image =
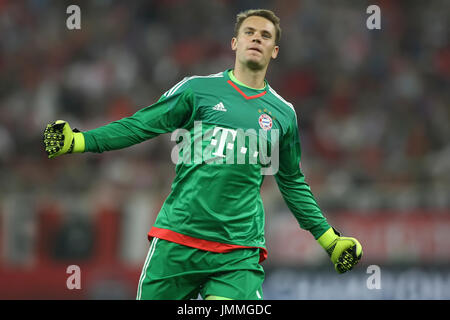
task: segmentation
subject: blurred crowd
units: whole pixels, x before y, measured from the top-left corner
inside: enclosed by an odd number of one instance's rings
[[[299,1],[209,1],[205,0],[109,1],[0,0],[0,203],[4,204],[11,198],[32,197],[36,203],[69,201],[72,208],[89,199],[120,207],[135,199],[136,193],[151,200],[154,215],[169,192],[174,172],[170,156],[174,144],[167,134],[125,150],[106,153],[67,156],[48,161],[42,146],[42,132],[48,122],[62,118],[81,131],[92,129],[129,115],[155,102],[162,94],[185,76],[212,74],[234,66],[234,56],[230,46],[236,14],[243,9],[264,7],[274,10],[281,19],[282,34],[279,57],[269,66],[267,80],[278,93],[295,106],[298,116],[303,155],[302,168],[321,207],[328,211],[343,209],[366,211],[391,208],[405,210],[416,208],[441,209],[450,207],[450,92],[449,87],[450,65],[450,1],[377,1],[381,9],[381,30],[367,30],[366,3],[305,0]],[[269,214],[286,209],[274,179],[268,176],[261,191]],[[66,7],[75,3],[81,8],[81,30],[68,30]]]

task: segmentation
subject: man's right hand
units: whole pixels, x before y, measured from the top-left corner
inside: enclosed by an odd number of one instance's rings
[[[76,129],[72,130],[67,122],[62,120],[59,120],[47,125],[44,131],[43,138],[44,147],[49,159],[68,153],[77,153],[84,152],[85,146],[84,135]]]

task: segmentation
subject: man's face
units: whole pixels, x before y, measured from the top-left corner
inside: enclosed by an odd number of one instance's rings
[[[232,50],[236,52],[236,57],[238,61],[246,65],[253,70],[258,70],[266,68],[269,63],[271,58],[275,59],[278,53],[279,47],[275,45],[276,31],[274,24],[269,20],[265,18],[257,16],[250,16],[244,20],[239,30],[237,37],[233,37],[231,43]]]

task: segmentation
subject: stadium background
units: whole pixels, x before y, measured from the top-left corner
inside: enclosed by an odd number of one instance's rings
[[[175,170],[169,156],[174,145],[168,134],[128,149],[108,153],[65,156],[49,161],[43,151],[41,137],[47,122],[62,118],[81,130],[88,130],[128,115],[156,101],[162,93],[186,76],[215,73],[233,66],[234,58],[229,46],[236,13],[244,9],[261,7],[273,9],[281,19],[282,33],[279,58],[271,63],[267,77],[272,86],[287,100],[293,103],[298,114],[303,152],[303,170],[319,203],[330,222],[345,234],[357,237],[364,246],[364,258],[353,272],[342,275],[336,275],[328,258],[309,233],[300,229],[281,198],[273,177],[266,177],[262,190],[266,211],[266,230],[269,258],[264,264],[267,274],[264,290],[266,299],[450,299],[450,90],[449,1],[205,1],[59,1],[42,0],[24,1],[0,0],[0,299],[134,299],[139,276],[148,246],[146,235],[169,190]],[[68,30],[66,7],[75,3],[81,7],[81,30]],[[366,7],[375,3],[381,7],[381,30],[368,30]],[[69,290],[66,285],[68,265],[78,265],[81,269],[81,290]],[[377,265],[381,271],[381,289],[370,290],[367,286],[369,265]]]

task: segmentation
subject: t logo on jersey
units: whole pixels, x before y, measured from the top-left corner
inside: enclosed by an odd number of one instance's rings
[[[261,166],[262,164],[261,173],[264,175],[273,175],[277,173],[279,168],[279,133],[277,129],[271,130],[270,149],[270,156],[267,143],[269,142],[268,136],[269,134],[268,129],[259,130],[259,134],[253,129],[244,130],[240,129],[235,130],[216,126],[213,130],[210,142],[210,147],[216,148],[212,155],[216,158],[226,158],[226,164],[235,164],[233,152],[237,143],[237,164],[246,164],[245,159],[241,156],[249,153],[248,164],[256,164],[258,155]],[[265,127],[272,127],[272,121],[268,115],[266,115],[270,120],[270,124],[265,123]],[[246,136],[249,140],[249,144],[247,149],[245,143]],[[213,163],[212,159],[205,159],[205,163]],[[227,150],[225,152],[225,145]]]
[[[236,137],[236,130],[228,129],[220,127],[215,127],[213,133],[214,138],[218,132],[221,132],[219,144],[216,148],[216,152],[213,153],[214,156],[225,157],[225,154],[223,153],[226,140],[227,140],[228,133],[230,133],[232,137],[232,144],[231,142],[227,144],[227,149],[231,149],[230,150],[234,148],[234,141]],[[211,143],[212,147],[217,145],[217,140],[213,138],[212,140],[211,138]]]
[[[201,165],[202,163],[209,164],[260,164],[262,175],[273,175],[278,172],[279,164],[279,129],[274,129],[269,131],[260,129],[258,133],[255,129],[233,129],[216,126],[204,130],[201,121],[194,121],[193,136],[191,131],[181,128],[174,131],[171,136],[171,141],[177,141],[177,144],[173,150],[171,156],[174,164],[184,163],[185,164],[192,164],[192,155],[195,164]],[[190,153],[193,149],[194,154]]]

